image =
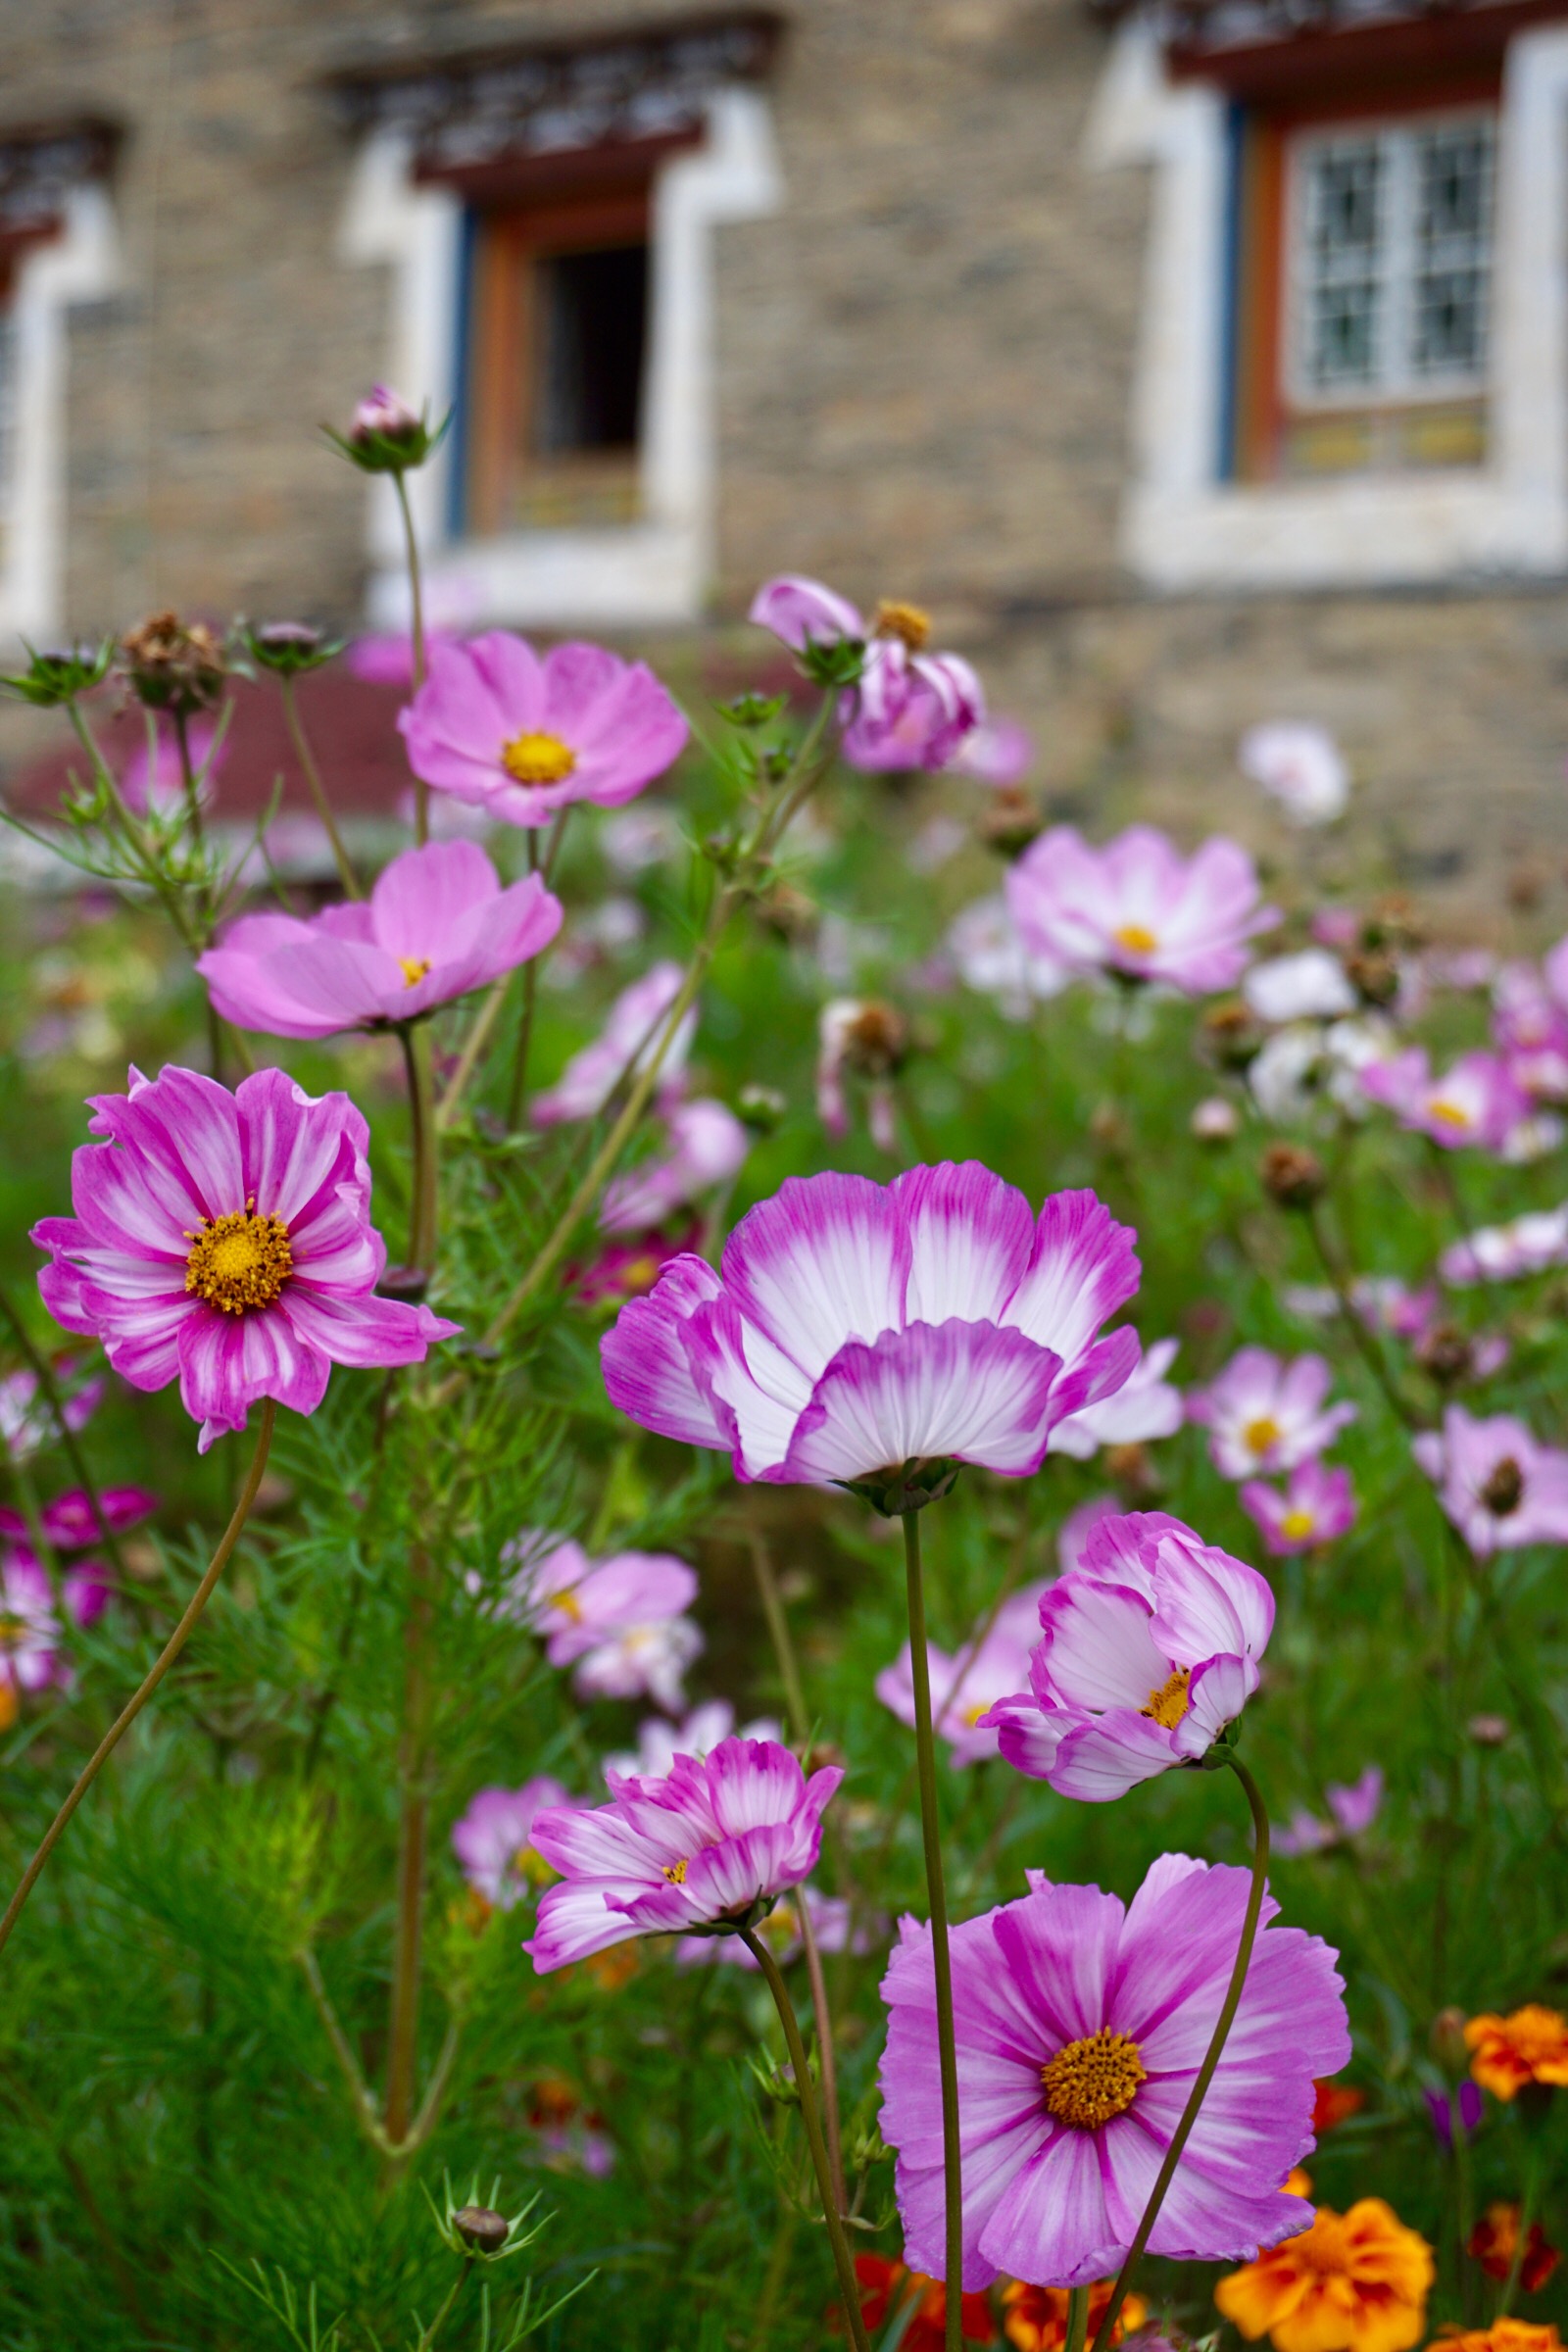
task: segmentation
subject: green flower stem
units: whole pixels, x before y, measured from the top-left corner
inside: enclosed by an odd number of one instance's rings
[[[4,1946],[49,1856],[106,1761],[180,1654],[239,1539],[259,1490],[270,1446],[276,1408],[270,1397],[264,1402],[258,1438],[250,1468],[227,1527],[203,1577],[157,1661],[96,1748],[50,1826],[0,1921],[0,1951]]]
[[[1064,2352],[1083,2352],[1087,2331],[1090,2290],[1086,2285],[1069,2289]]]
[[[787,1986],[773,1957],[763,1941],[750,1930],[742,1930],[742,1938],[767,1982],[783,2030],[838,2278],[840,2294],[856,2352],[870,2352],[852,2257],[840,2213],[807,2057]]]
[[[1323,1219],[1321,1203],[1314,1203],[1307,1213],[1306,1222],[1317,1254],[1337,1299],[1343,1321],[1352,1343],[1396,1419],[1408,1430],[1419,1430],[1426,1425],[1401,1395],[1381,1345],[1354,1304],[1350,1274],[1330,1238]]]
[[[950,1942],[941,1850],[918,1510],[903,1513],[906,1578],[906,1593],[915,1718],[916,1756],[935,1979],[944,2145],[946,2296],[946,2352],[961,2352],[962,2212],[958,2094]]]
[[[1253,1821],[1254,1840],[1251,1882],[1236,1959],[1227,1991],[1207,2049],[1154,2182],[1153,2187],[1095,2336],[1092,2352],[1105,2352],[1165,2197],[1224,2050],[1241,2000],[1255,1941],[1266,1886],[1270,1843],[1269,1822],[1262,1795],[1247,1768],[1233,1752],[1227,1760],[1246,1793]]]
[[[144,880],[161,902],[183,945],[194,956],[206,943],[189,925],[179,890],[171,885],[138,821],[124,801],[121,786],[108,765],[74,698],[66,705],[74,733],[91,762],[96,780],[114,810],[121,832],[141,869]]]
[[[75,1480],[86,1496],[102,1542],[119,1576],[123,1581],[125,1570],[118,1536],[110,1527],[95,1481],[89,1470],[75,1434],[70,1427],[51,1366],[37,1348],[4,1286],[0,1286],[0,1316],[8,1323],[37,1385],[37,1394],[45,1402]]]
[[[443,1092],[434,1122],[438,1133],[445,1133],[456,1119],[464,1098],[505,1001],[513,975],[507,973],[492,984],[468,1026],[457,1066]]]
[[[413,685],[416,695],[422,687],[427,669],[421,572],[416,537],[403,469],[399,467],[392,472],[403,527],[411,596]],[[416,846],[425,846],[429,837],[428,788],[423,778],[414,775]]]
[[[338,830],[325,788],[299,712],[295,677],[285,672],[278,678],[287,727],[298,760],[329,841],[342,887],[349,900],[361,900],[364,895],[354,867]]]
[[[421,1545],[414,1545],[410,1557],[410,1605],[406,1623],[403,1726],[397,1765],[401,1791],[396,1878],[395,1924],[384,2124],[387,2137],[394,2147],[408,2138],[414,2112],[429,1805],[428,1749],[430,1695],[426,1659],[433,1607],[429,1561]]]
[[[401,1025],[399,1032],[405,1059],[412,1129],[413,1181],[409,1241],[409,1263],[427,1278],[435,1267],[438,1228],[438,1133],[433,1102],[432,1049],[429,1023],[416,1021]]]

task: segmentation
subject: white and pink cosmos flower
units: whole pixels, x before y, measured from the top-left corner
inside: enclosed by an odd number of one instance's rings
[[[424,1306],[375,1297],[387,1252],[370,1221],[368,1122],[344,1094],[311,1098],[282,1069],[265,1069],[243,1080],[234,1093],[197,1072],[167,1066],[154,1081],[131,1069],[129,1095],[93,1098],[91,1129],[108,1140],[73,1153],[73,1218],[45,1218],[30,1236],[52,1258],[38,1277],[44,1304],[65,1328],[100,1338],[112,1367],[136,1389],[156,1392],[177,1378],[183,1406],[201,1425],[200,1451],[223,1432],[243,1430],[250,1406],[266,1396],[305,1415],[320,1405],[332,1366],[386,1367],[422,1361],[431,1344],[459,1330]]]
[[[1349,1530],[1356,1518],[1356,1503],[1349,1472],[1342,1467],[1331,1467],[1315,1456],[1296,1466],[1283,1490],[1258,1480],[1243,1483],[1237,1498],[1257,1527],[1270,1555],[1285,1557],[1305,1553],[1339,1538]]]
[[[1501,1226],[1481,1228],[1449,1247],[1441,1256],[1438,1267],[1444,1281],[1453,1287],[1519,1280],[1568,1263],[1568,1203],[1551,1210],[1528,1212]]]
[[[630,1234],[649,1230],[737,1176],[750,1152],[753,1138],[747,1128],[724,1103],[713,1099],[700,1098],[672,1104],[664,1113],[665,1142],[651,1157],[608,1186],[599,1219],[601,1231]]]
[[[855,766],[872,772],[944,767],[987,719],[983,689],[971,665],[958,655],[928,652],[929,622],[925,614],[907,604],[883,602],[868,622],[849,601],[815,580],[786,574],[764,583],[754,600],[749,616],[797,653],[858,641],[864,648],[859,681],[840,698],[843,756]]]
[[[635,1936],[709,1930],[724,1933],[753,1926],[772,1899],[808,1879],[819,1858],[823,1810],[844,1777],[840,1767],[823,1767],[807,1778],[796,1756],[777,1742],[726,1739],[702,1762],[681,1755],[662,1781],[610,1779],[613,1801],[590,1811],[546,1810],[532,1824],[533,1847],[564,1879],[541,1898],[535,1936],[524,1945],[541,1975]]]
[[[1235,1480],[1256,1474],[1286,1472],[1326,1450],[1343,1427],[1357,1418],[1358,1407],[1352,1402],[1326,1403],[1333,1375],[1326,1358],[1310,1353],[1287,1360],[1258,1346],[1243,1347],[1209,1386],[1187,1392],[1187,1419],[1208,1429],[1210,1457],[1222,1476]]]
[[[1271,721],[1253,727],[1242,738],[1237,759],[1242,771],[1275,801],[1289,821],[1303,828],[1328,823],[1342,815],[1349,801],[1349,773],[1334,738],[1323,728],[1305,721]]]
[[[1150,1443],[1172,1435],[1183,1425],[1184,1407],[1181,1392],[1163,1378],[1180,1348],[1177,1339],[1164,1339],[1150,1345],[1122,1387],[1107,1398],[1067,1417],[1052,1430],[1047,1452],[1088,1461],[1102,1446]]]
[[[1040,1602],[1048,1587],[1042,1582],[1006,1598],[989,1621],[983,1619],[965,1643],[953,1656],[928,1642],[927,1650],[934,1731],[950,1745],[953,1766],[959,1767],[1000,1753],[996,1729],[981,1726],[995,1702],[1016,1690],[1027,1675],[1031,1649],[1038,1638]],[[874,1683],[876,1697],[902,1722],[913,1729],[915,1720],[911,1647],[906,1642],[894,1664],[880,1671]]]
[[[1439,1488],[1439,1503],[1477,1558],[1488,1558],[1499,1550],[1539,1544],[1568,1544],[1568,1451],[1543,1446],[1524,1423],[1507,1414],[1480,1418],[1451,1403],[1446,1411],[1441,1432],[1420,1432],[1411,1443],[1416,1461]]]
[[[0,1446],[13,1462],[26,1461],[43,1446],[60,1439],[60,1426],[33,1371],[24,1368],[0,1378]],[[103,1398],[107,1383],[100,1374],[75,1386],[75,1360],[62,1358],[54,1367],[56,1390],[60,1396],[61,1417],[69,1434],[76,1434],[88,1424]]]
[[[426,783],[506,822],[525,827],[544,826],[562,809],[579,800],[615,808],[632,799],[671,765],[685,747],[689,731],[685,718],[647,664],[626,662],[605,649],[579,641],[559,645],[541,658],[520,636],[495,630],[464,642],[437,642],[428,647],[428,678],[399,718],[413,771]]]
[[[1504,1152],[1513,1133],[1530,1121],[1532,1101],[1496,1054],[1478,1051],[1460,1055],[1441,1077],[1433,1074],[1426,1049],[1412,1046],[1391,1057],[1369,1063],[1359,1071],[1359,1085],[1371,1100],[1392,1110],[1405,1129],[1423,1134],[1446,1151],[1476,1146],[1494,1152]]]
[[[1009,870],[1004,887],[1015,924],[1028,952],[1056,959],[1084,977],[1102,974],[1124,980],[1161,982],[1194,997],[1233,987],[1249,960],[1250,939],[1279,921],[1278,909],[1262,905],[1256,871],[1245,849],[1223,837],[1210,838],[1188,859],[1158,830],[1136,824],[1100,849],[1092,846],[1071,826],[1055,826],[1040,836]]]
[[[72,1489],[44,1504],[38,1517],[47,1543],[57,1553],[86,1549],[100,1543],[106,1534],[114,1536],[123,1533],[160,1509],[163,1498],[153,1491],[133,1486],[105,1488],[94,1497],[81,1488]],[[30,1532],[24,1514],[8,1506],[0,1509],[0,1535],[24,1544]]]
[[[1303,1808],[1295,1809],[1286,1828],[1275,1834],[1275,1850],[1290,1858],[1323,1851],[1360,1837],[1371,1825],[1382,1807],[1386,1782],[1380,1766],[1368,1766],[1353,1785],[1328,1784],[1324,1791],[1331,1818],[1326,1821]]]
[[[510,1910],[554,1875],[531,1845],[533,1820],[544,1809],[581,1805],[557,1779],[544,1775],[530,1779],[515,1790],[493,1786],[479,1790],[452,1829],[452,1842],[458,1861],[470,1886],[495,1908]]]
[[[64,1629],[45,1568],[27,1546],[15,1545],[0,1553],[0,1728],[15,1720],[18,1695],[71,1683],[73,1673],[64,1645]],[[92,1562],[77,1565],[62,1578],[60,1599],[68,1620],[78,1628],[92,1624],[108,1606],[109,1591],[104,1570]]]
[[[1001,1754],[1020,1771],[1048,1782],[1059,1794],[1087,1801],[1112,1800],[1146,1779],[1204,1756],[1259,1686],[1259,1662],[1273,1629],[1274,1603],[1267,1580],[1162,1512],[1106,1519],[1089,1536],[1081,1567],[1058,1580],[1039,1602],[1042,1637],[1030,1659],[1030,1690],[999,1700],[982,1721],[998,1733]]]
[[[1493,1038],[1512,1079],[1536,1102],[1560,1102],[1568,1099],[1568,1013],[1542,973],[1529,963],[1510,963],[1496,972],[1493,990]]]
[[[664,958],[616,996],[601,1034],[571,1057],[554,1086],[533,1098],[529,1115],[535,1125],[546,1126],[591,1117],[603,1108],[618,1086],[632,1077],[659,1041],[685,978],[681,965]],[[681,1017],[662,1059],[657,1089],[662,1105],[677,1101],[698,1023],[695,1005]]]
[[[544,951],[560,930],[564,909],[535,873],[504,889],[487,855],[472,842],[448,841],[408,850],[392,860],[376,880],[368,899],[332,905],[308,921],[277,910],[244,915],[196,963],[220,1015],[241,1029],[298,1038],[322,1038],[348,1029],[383,1027],[418,1018],[493,981]]]
[[[495,1613],[527,1626],[545,1640],[548,1662],[558,1668],[574,1667],[574,1687],[581,1696],[625,1697],[649,1696],[672,1714],[684,1705],[683,1673],[705,1645],[701,1630],[684,1614],[698,1594],[697,1572],[675,1556],[627,1550],[594,1562],[576,1543],[528,1530],[507,1546],[502,1558],[515,1569]]]
[[[1138,1338],[1126,1329],[1102,1338],[1102,1324],[1135,1292],[1140,1272],[1133,1238],[1088,1191],[1052,1196],[1035,1219],[1023,1196],[978,1163],[913,1168],[887,1186],[833,1172],[786,1182],[776,1197],[752,1208],[727,1239],[719,1272],[693,1255],[670,1260],[650,1296],[628,1302],[601,1346],[610,1398],[640,1425],[682,1442],[728,1452],[742,1481],[851,1484],[915,1464],[973,1462],[1013,1477],[1038,1469],[1054,1425],[1118,1391],[1139,1359]]]

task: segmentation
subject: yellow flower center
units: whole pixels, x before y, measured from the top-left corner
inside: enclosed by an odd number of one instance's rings
[[[1461,1129],[1468,1128],[1472,1123],[1471,1115],[1464,1107],[1445,1099],[1438,1099],[1431,1102],[1429,1109],[1432,1118],[1446,1125]]]
[[[567,1590],[551,1596],[551,1604],[571,1624],[580,1625],[584,1619],[581,1606],[572,1591]]]
[[[1040,2070],[1049,2113],[1076,2130],[1096,2131],[1127,2110],[1146,2075],[1136,2042],[1129,2036],[1103,2029],[1094,2034],[1069,2043]]]
[[[194,1245],[188,1254],[185,1290],[227,1313],[240,1314],[274,1304],[293,1268],[288,1229],[280,1218],[257,1212],[252,1200],[244,1209],[227,1213],[183,1236]]]
[[[1130,954],[1151,955],[1156,950],[1158,942],[1155,934],[1146,926],[1138,923],[1130,923],[1119,926],[1113,933],[1115,943]]]
[[[577,764],[576,754],[562,739],[552,733],[525,731],[504,743],[500,755],[501,762],[511,777],[519,784],[533,786],[558,783],[572,774]]]
[[[973,1728],[988,1710],[990,1701],[983,1700],[965,1709],[962,1719],[966,1727]]]
[[[1279,1424],[1271,1416],[1262,1415],[1246,1424],[1242,1433],[1244,1441],[1250,1450],[1259,1455],[1265,1454],[1278,1444],[1283,1434]]]
[[[685,1885],[688,1869],[688,1859],[683,1857],[670,1865],[663,1866],[662,1875],[673,1885]]]
[[[13,1615],[0,1615],[0,1648],[7,1648],[19,1642],[23,1638],[26,1630],[24,1621]]]
[[[1151,1718],[1163,1729],[1175,1729],[1189,1710],[1190,1669],[1178,1669],[1173,1671],[1164,1684],[1150,1691],[1148,1702],[1140,1711],[1143,1716]]]
[[[1315,1523],[1313,1513],[1303,1508],[1296,1508],[1286,1511],[1281,1520],[1281,1532],[1288,1540],[1297,1541],[1306,1538],[1313,1532]]]
[[[896,600],[881,600],[878,604],[873,624],[873,635],[901,640],[911,652],[920,652],[928,642],[932,630],[929,615],[921,609],[911,604]]]
[[[429,973],[431,966],[430,959],[399,956],[397,960],[403,972],[406,988],[413,988]]]

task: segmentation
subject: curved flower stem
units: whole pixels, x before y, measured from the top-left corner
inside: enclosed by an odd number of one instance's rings
[[[272,1436],[276,1407],[270,1397],[264,1402],[260,1429],[250,1468],[227,1527],[203,1577],[157,1661],[96,1748],[50,1826],[0,1921],[0,1950],[2,1950],[49,1856],[82,1799],[121,1739],[147,1703],[182,1650],[239,1539],[261,1484]]]
[[[742,1938],[768,1984],[784,2034],[839,2281],[840,2293],[856,2352],[870,2352],[854,2267],[839,2210],[807,2057],[787,1986],[774,1959],[764,1942],[749,1930],[741,1930]]]
[[[1256,1936],[1266,1886],[1270,1843],[1269,1822],[1262,1795],[1249,1770],[1234,1753],[1226,1759],[1243,1786],[1251,1812],[1254,1829],[1252,1874],[1242,1932],[1228,1988],[1209,2044],[1153,2184],[1153,2188],[1096,2332],[1092,2352],[1106,2352],[1115,2325],[1225,2046],[1240,2004]]]
[[[296,756],[327,836],[342,886],[348,899],[361,900],[364,894],[351,859],[339,833],[319,770],[298,710],[295,678],[284,673],[279,680],[287,727]]]
[[[422,579],[416,532],[403,469],[399,468],[392,473],[403,525],[411,597],[413,666],[413,688],[416,695],[425,681],[426,654],[422,596]],[[416,846],[424,847],[429,837],[428,788],[423,778],[415,775],[415,829]]]
[[[432,1052],[428,1022],[412,1022],[401,1025],[399,1032],[405,1059],[411,1116],[414,1174],[409,1242],[409,1264],[427,1277],[434,1269],[437,1244],[438,1199],[437,1129],[433,1101]]]
[[[1064,2352],[1083,2352],[1086,2338],[1089,2305],[1089,2287],[1083,2286],[1069,2289]]]
[[[943,2123],[946,2233],[946,2352],[961,2352],[962,2212],[958,2095],[950,1941],[941,1850],[918,1511],[904,1512],[907,1608],[915,1718],[916,1755],[934,1965]]]

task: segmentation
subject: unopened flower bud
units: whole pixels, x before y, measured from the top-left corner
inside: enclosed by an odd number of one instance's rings
[[[122,662],[134,693],[145,707],[185,715],[214,707],[220,694],[228,663],[221,639],[206,623],[183,624],[172,610],[155,613],[123,636],[121,647]]]
[[[1416,1361],[1440,1387],[1451,1387],[1463,1381],[1473,1369],[1474,1351],[1468,1335],[1456,1324],[1445,1322],[1433,1326],[1422,1338],[1415,1348]]]
[[[347,436],[326,428],[327,436],[340,453],[367,473],[400,473],[421,466],[443,440],[451,420],[451,414],[433,433],[429,426],[427,410],[416,414],[398,394],[379,384],[356,406]]]
[[[791,884],[781,881],[756,902],[757,916],[763,926],[787,946],[809,945],[816,935],[820,919],[818,908],[807,895]]]
[[[1344,961],[1347,976],[1364,1003],[1379,1007],[1388,1006],[1398,993],[1400,977],[1398,967],[1394,956],[1383,949],[1360,949],[1349,954]]]
[[[750,731],[760,729],[772,721],[783,710],[787,698],[781,695],[767,696],[749,691],[734,698],[729,702],[716,705],[717,714],[739,729]]]
[[[847,1014],[837,1033],[843,1060],[848,1067],[868,1078],[883,1078],[897,1073],[909,1048],[909,1028],[902,1012],[883,1000],[864,1000],[853,1007],[844,1007]]]
[[[1426,944],[1427,930],[1406,893],[1394,892],[1384,895],[1376,904],[1362,932],[1365,946],[1414,949]]]
[[[480,2206],[469,2205],[457,2210],[452,2217],[452,2226],[467,2247],[479,2254],[494,2255],[505,2246],[509,2233],[509,2224],[504,2216],[492,2209]]]
[[[1128,1152],[1132,1145],[1132,1133],[1127,1121],[1116,1104],[1109,1102],[1102,1102],[1096,1105],[1090,1115],[1088,1126],[1091,1139],[1104,1151],[1120,1153]]]
[[[1326,1172],[1316,1154],[1302,1147],[1278,1140],[1267,1148],[1260,1162],[1259,1177],[1265,1191],[1280,1207],[1297,1211],[1307,1211],[1321,1199],[1327,1184]]]
[[[1019,787],[997,789],[991,796],[978,826],[980,837],[986,846],[998,855],[1011,858],[1020,856],[1045,829],[1044,816],[1036,800]]]
[[[774,1132],[786,1114],[788,1106],[786,1097],[776,1089],[761,1084],[750,1084],[742,1089],[737,1098],[736,1107],[743,1122],[757,1134],[767,1135]]]
[[[1462,2075],[1467,2071],[1469,2055],[1464,2036],[1465,2012],[1457,2006],[1448,2005],[1439,2011],[1430,2028],[1429,2045],[1436,2061],[1450,2075]]]
[[[1511,1727],[1508,1719],[1499,1715],[1488,1713],[1478,1713],[1468,1719],[1466,1727],[1468,1736],[1475,1744],[1486,1747],[1498,1747],[1505,1743],[1510,1735]]]
[[[258,665],[280,677],[298,676],[322,665],[341,650],[343,640],[329,640],[321,631],[302,622],[279,621],[257,628],[242,622],[240,631],[247,651]]]
[[[1224,1097],[1207,1097],[1196,1106],[1191,1116],[1190,1127],[1195,1138],[1208,1144],[1221,1145],[1233,1140],[1240,1130],[1241,1116],[1235,1104]]]
[[[1239,1071],[1246,1069],[1263,1046],[1263,1029],[1246,1002],[1239,998],[1231,998],[1211,1006],[1204,1014],[1199,1030],[1199,1050],[1212,1065],[1222,1070]]]
[[[0,686],[14,696],[38,708],[55,708],[97,685],[107,673],[114,652],[114,642],[110,638],[97,647],[81,642],[66,647],[32,651],[26,671],[0,676]]]
[[[411,440],[419,428],[419,417],[401,397],[387,386],[377,385],[355,406],[349,436],[360,445],[373,438]]]

